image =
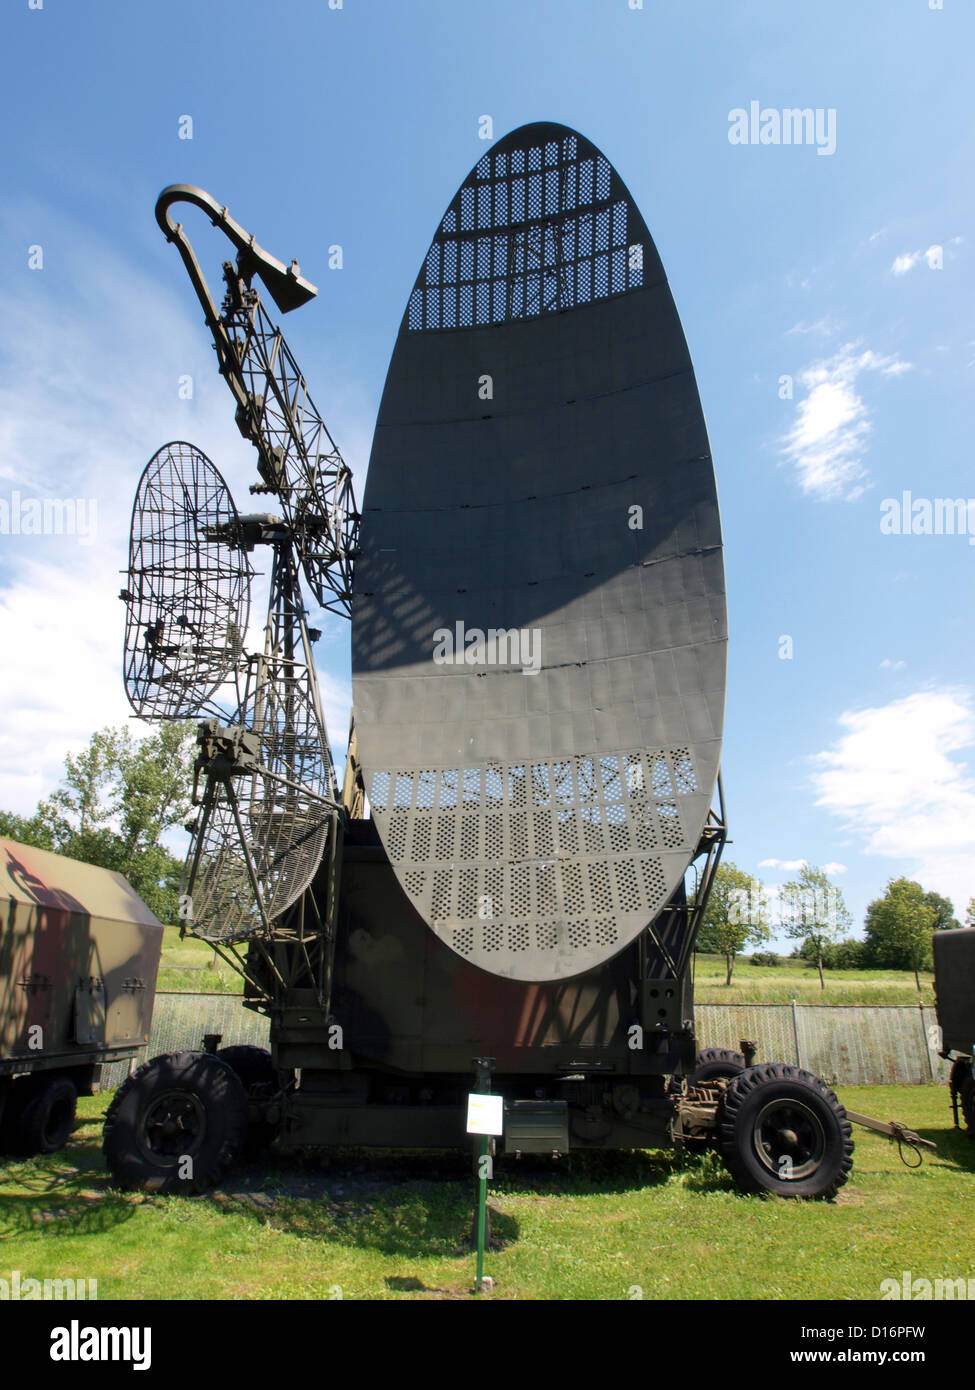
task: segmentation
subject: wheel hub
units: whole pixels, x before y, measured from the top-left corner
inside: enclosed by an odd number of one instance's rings
[[[183,1156],[191,1155],[197,1151],[204,1135],[206,1126],[204,1109],[197,1097],[189,1091],[168,1091],[158,1097],[147,1107],[141,1123],[139,1136],[142,1149],[155,1161],[173,1163]]]
[[[778,1099],[767,1103],[756,1117],[753,1129],[753,1146],[758,1159],[767,1170],[783,1181],[800,1181],[812,1175],[823,1161],[826,1148],[826,1137],[822,1122],[812,1109],[798,1100]]]

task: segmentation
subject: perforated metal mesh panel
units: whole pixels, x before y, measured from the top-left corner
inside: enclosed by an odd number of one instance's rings
[[[486,154],[455,197],[428,252],[419,281],[409,301],[408,322],[410,330],[481,326],[561,311],[643,285],[643,249],[639,239],[631,244],[628,199],[620,193],[609,162],[573,133],[562,137]]]
[[[373,813],[386,824],[385,842],[392,859],[411,868],[403,870],[403,884],[427,920],[466,958],[522,955],[551,965],[561,960],[572,964],[583,950],[605,955],[628,939],[624,924],[635,914],[642,919],[662,906],[671,889],[664,859],[668,852],[685,850],[689,830],[681,818],[680,799],[698,788],[688,749],[594,757],[576,756],[547,762],[373,773],[369,786]]]
[[[617,952],[645,927],[676,888],[698,844],[717,776],[724,701],[726,623],[720,529],[708,441],[686,344],[653,242],[620,177],[592,144],[562,126],[517,130],[488,153],[466,179],[440,223],[404,316],[384,391],[366,489],[353,603],[353,679],[360,754],[373,816],[402,886],[434,931],[464,958],[501,976],[542,980],[582,973]]]

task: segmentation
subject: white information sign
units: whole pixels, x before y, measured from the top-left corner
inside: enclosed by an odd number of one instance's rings
[[[497,1095],[471,1093],[468,1098],[467,1133],[501,1136],[503,1132],[503,1096]]]

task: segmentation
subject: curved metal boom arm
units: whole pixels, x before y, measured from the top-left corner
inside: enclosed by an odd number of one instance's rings
[[[236,401],[238,429],[258,449],[260,482],[250,491],[277,495],[294,535],[300,559],[317,601],[325,610],[350,615],[352,565],[357,549],[358,517],[350,472],[308,392],[306,382],[279,329],[270,322],[251,281],[257,275],[282,313],[287,313],[316,297],[317,288],[301,276],[296,260],[287,267],[263,249],[214,198],[198,187],[177,184],[165,188],[156,201],[156,220],[169,241],[177,246],[200,302],[217,351],[219,367]],[[228,260],[222,267],[227,292],[218,311],[187,234],[170,213],[173,205],[183,202],[201,209],[237,249],[236,266]]]
[[[229,214],[226,206],[222,206],[204,190],[192,185],[175,184],[163,189],[157,200],[155,210],[156,220],[169,241],[176,244],[208,316],[216,319],[216,312],[205,281],[188,238],[179,222],[173,222],[169,209],[178,202],[190,203],[204,211],[213,225],[223,231],[238,251],[238,271],[248,282],[255,273],[260,277],[281,313],[287,313],[301,306],[317,295],[317,288],[301,276],[296,259],[288,267],[264,250]]]

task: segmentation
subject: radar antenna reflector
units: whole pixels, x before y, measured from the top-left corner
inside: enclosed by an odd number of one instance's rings
[[[244,551],[227,542],[238,531],[237,511],[222,475],[204,453],[183,441],[166,444],[150,459],[140,478],[132,514],[127,583],[120,596],[125,602],[124,676],[126,692],[135,714],[147,719],[181,719],[195,716],[234,672],[242,656],[249,613],[251,569]]]
[[[468,962],[506,978],[545,981],[581,974],[614,956],[658,918],[702,845],[718,774],[725,695],[726,621],[721,534],[711,453],[689,352],[659,256],[634,199],[605,155],[575,131],[547,122],[517,129],[484,154],[452,198],[424,257],[400,327],[384,389],[367,476],[353,604],[353,685],[359,750],[371,812],[402,888],[439,938]]]

